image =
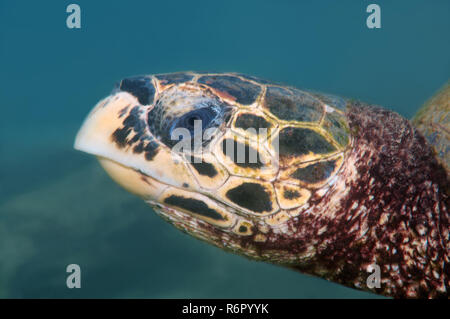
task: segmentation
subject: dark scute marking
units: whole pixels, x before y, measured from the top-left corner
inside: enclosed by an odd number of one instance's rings
[[[198,159],[196,159],[194,158],[191,164],[200,175],[211,177],[211,178],[217,175],[218,173],[214,166],[211,164],[203,161],[199,163],[198,164]]]
[[[285,189],[283,193],[284,198],[290,200],[292,200],[299,197],[300,195],[298,191],[294,190]]]
[[[271,127],[271,124],[262,117],[252,114],[248,113],[244,113],[244,114],[239,115],[237,119],[236,118],[235,126],[236,128],[240,128],[244,130],[251,128],[255,129],[257,133],[258,134],[260,127],[261,129],[265,128],[267,129]]]
[[[125,115],[129,108],[129,105],[120,110],[119,114],[119,118],[121,118]]]
[[[128,115],[123,122],[123,126],[132,128],[136,133],[142,133],[145,129],[145,120],[144,122],[140,117],[142,111],[139,106],[134,106],[131,110]]]
[[[146,160],[151,161],[157,154],[159,150],[158,148],[159,146],[157,142],[153,141],[149,141],[147,145],[144,147],[145,155]]]
[[[293,120],[307,122],[312,122],[320,120],[323,110],[320,101],[301,91],[293,89],[292,92],[286,89],[278,87],[268,87],[266,92],[265,103],[266,107],[278,118],[282,120]]]
[[[112,140],[121,148],[124,148],[127,144],[127,138],[132,129],[129,127],[123,127],[118,129],[117,129],[113,132],[112,136]]]
[[[326,115],[323,125],[326,130],[331,133],[334,138],[340,145],[345,146],[349,143],[349,130],[346,124],[343,116],[334,112]]]
[[[133,149],[133,153],[138,154],[142,153],[144,150],[144,144],[142,141],[136,145]]]
[[[258,151],[251,147],[247,144],[244,145],[241,143],[232,139],[224,139],[222,142],[222,151],[224,155],[228,157],[238,166],[246,168],[258,169],[265,165],[260,160],[261,156]],[[242,155],[242,150],[244,151]],[[232,147],[229,146],[232,145]]]
[[[155,89],[152,83],[152,79],[148,77],[141,76],[134,77],[123,79],[120,85],[120,90],[128,92],[135,96],[141,104],[146,105],[153,103],[154,96],[155,92]]]
[[[336,166],[336,160],[331,160],[329,161],[319,162],[302,168],[298,168],[291,176],[292,177],[299,180],[310,183],[316,183],[326,179],[330,177]]]
[[[250,82],[244,81],[237,77],[231,76],[203,76],[197,81],[200,83],[205,84],[213,88],[226,93],[235,98],[236,98],[236,102],[247,105],[253,103],[256,99],[260,93],[261,87]]]
[[[193,76],[193,75],[185,73],[171,73],[167,74],[163,74],[155,75],[156,78],[161,81],[161,83],[165,85],[172,84],[176,84],[186,82],[192,80]]]
[[[144,152],[145,158],[150,161],[156,156],[159,150],[158,149],[159,146],[158,143],[152,140],[148,141],[144,141],[140,140],[138,144],[133,147],[132,151],[136,154],[140,154]],[[134,139],[134,138],[128,142],[126,142],[122,145],[126,146],[129,142],[130,144]],[[115,130],[120,132],[122,130]],[[119,144],[117,140],[115,142]]]
[[[265,211],[272,211],[272,205],[270,197],[268,193],[265,188],[261,185],[257,183],[250,183],[246,182],[234,188],[227,191],[226,197],[236,204],[240,206],[250,210],[256,213],[261,213]]]
[[[157,101],[152,109],[148,112],[147,119],[147,124],[150,131],[154,136],[158,136],[162,135],[163,131],[165,131],[166,127],[161,128],[164,125],[165,121],[170,121],[169,116],[165,117],[165,109],[164,104],[163,104],[159,101]]]
[[[140,138],[141,137],[137,134],[135,134],[128,142],[128,144],[133,144],[137,142]]]
[[[246,230],[248,230],[246,226],[240,226],[238,230],[239,232],[244,233],[248,231]]]
[[[226,220],[223,216],[215,210],[207,206],[203,201],[195,199],[182,197],[182,196],[172,195],[163,200],[166,204],[178,207],[199,215],[200,215],[216,220]]]
[[[279,152],[280,156],[288,156],[303,155],[307,154],[311,152],[318,154],[323,154],[335,151],[335,149],[324,137],[312,130],[304,128],[287,127],[280,132],[279,137]]]
[[[134,106],[130,111],[127,117],[122,121],[123,127],[119,128],[114,131],[112,135],[112,139],[120,148],[124,148],[129,144],[133,144],[143,137],[145,133],[145,127],[146,125],[144,120],[140,119],[140,115],[142,111],[139,106]],[[129,140],[127,139],[132,130],[135,134],[132,139]]]

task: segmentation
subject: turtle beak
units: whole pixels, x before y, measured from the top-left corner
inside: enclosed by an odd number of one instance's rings
[[[147,199],[156,199],[163,190],[170,186],[185,188],[189,184],[189,188],[196,187],[196,182],[183,160],[180,156],[171,153],[171,149],[159,144],[155,137],[146,128],[148,107],[139,104],[136,98],[126,92],[118,92],[107,97],[98,103],[86,118],[75,139],[74,148],[81,151],[94,155],[99,159],[101,165],[116,182],[131,192]]]
[[[102,100],[93,108],[84,121],[75,138],[74,149],[95,155],[100,155],[105,157],[109,157],[108,154],[110,151],[107,147],[108,141],[105,141],[105,137],[116,127],[120,127],[120,119],[117,115],[120,108],[126,108],[129,103],[127,103],[126,99],[117,99],[117,103],[112,103],[115,97],[109,96]]]
[[[131,105],[125,93],[120,96],[109,96],[98,103],[86,118],[75,139],[74,148],[81,151],[95,155],[102,166],[112,179],[128,191],[145,199],[156,199],[168,186],[161,183],[135,168],[129,166],[128,163],[133,161],[127,160],[126,152],[122,152],[114,146],[108,137],[121,125],[123,120],[120,115]]]

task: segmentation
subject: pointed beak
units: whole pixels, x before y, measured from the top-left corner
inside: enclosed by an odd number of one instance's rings
[[[119,184],[131,192],[147,199],[155,199],[168,185],[183,188],[196,186],[196,182],[182,158],[173,154],[170,149],[159,143],[147,129],[146,119],[148,107],[139,104],[136,98],[126,92],[118,92],[107,97],[98,103],[86,118],[75,138],[74,148],[81,151],[94,155],[99,159],[100,163],[112,178]]]
[[[130,192],[139,196],[145,199],[156,199],[168,186],[159,182],[147,175],[127,165],[127,153],[122,151],[116,147],[110,138],[118,128],[122,126],[124,114],[135,102],[125,94],[118,94],[109,96],[99,102],[88,115],[77,134],[74,145],[75,149],[91,154],[95,155],[99,161],[101,165],[113,180]]]

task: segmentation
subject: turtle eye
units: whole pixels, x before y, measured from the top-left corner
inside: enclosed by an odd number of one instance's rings
[[[154,106],[149,111],[147,117],[147,123],[149,131],[162,143],[171,148],[178,144],[182,141],[188,142],[190,139],[195,145],[199,145],[198,141],[201,141],[201,146],[206,146],[213,136],[209,133],[214,131],[209,128],[219,128],[224,121],[228,121],[231,111],[231,107],[220,100],[205,96],[201,94],[196,95],[185,91],[177,87],[174,87],[163,92],[156,101]]]
[[[183,126],[189,129],[193,129],[195,124],[195,121],[201,121],[201,117],[195,114],[185,118],[184,117]]]
[[[217,116],[216,111],[210,108],[200,108],[185,114],[173,122],[170,133],[177,128],[185,128],[189,130],[191,134],[194,133],[195,124],[196,125],[201,125],[201,129],[202,131],[209,127],[211,123]],[[200,121],[200,123],[196,124],[196,121]]]

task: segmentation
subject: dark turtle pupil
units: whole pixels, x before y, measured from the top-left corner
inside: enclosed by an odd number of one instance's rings
[[[188,129],[189,128],[194,128],[195,122],[197,120],[201,120],[201,118],[199,116],[195,115],[188,117],[186,122],[187,122]],[[202,122],[201,124],[203,124]]]
[[[202,108],[193,111],[183,116],[174,122],[173,128],[180,127],[184,127],[193,132],[195,127],[195,121],[200,121],[200,127],[203,131],[207,127],[208,127],[211,122],[217,115],[213,109],[207,108]]]

